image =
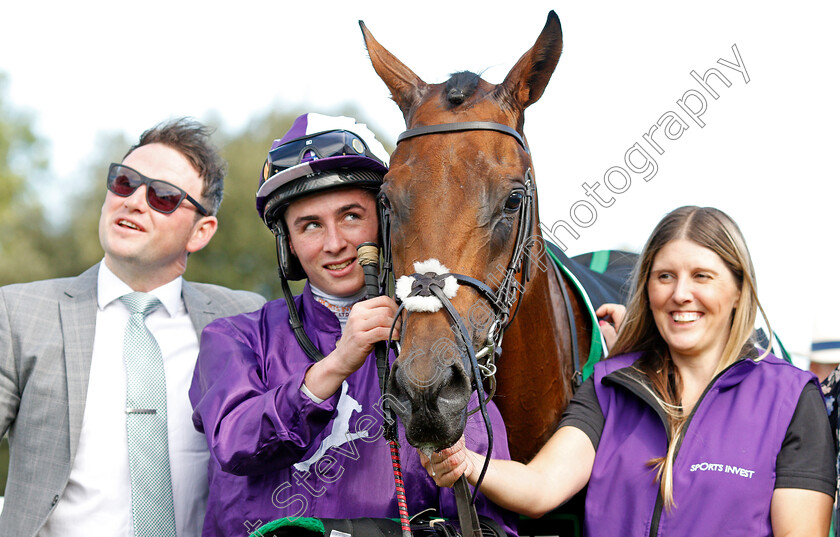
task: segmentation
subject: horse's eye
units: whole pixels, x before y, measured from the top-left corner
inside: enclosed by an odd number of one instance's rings
[[[521,190],[513,190],[510,194],[506,201],[505,206],[505,212],[512,213],[518,211],[522,203],[524,196],[524,192]]]
[[[380,192],[378,195],[379,201],[382,207],[386,209],[386,210],[390,210],[391,208],[390,200],[384,192]]]

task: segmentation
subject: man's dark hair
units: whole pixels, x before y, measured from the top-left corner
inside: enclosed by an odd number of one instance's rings
[[[216,146],[211,142],[210,137],[213,130],[191,117],[184,117],[163,122],[145,131],[141,136],[138,142],[129,149],[124,158],[139,147],[149,144],[158,143],[168,146],[180,152],[195,167],[203,181],[203,188],[201,194],[201,201],[212,215],[216,214],[222,201],[226,163],[221,157]]]

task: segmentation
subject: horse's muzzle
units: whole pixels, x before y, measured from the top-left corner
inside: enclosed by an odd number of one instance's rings
[[[408,442],[415,447],[437,450],[453,445],[463,433],[466,420],[466,411],[471,393],[471,382],[460,359],[448,363],[434,362],[430,368],[427,360],[424,376],[420,374],[417,362],[400,360],[394,364],[389,381],[388,391],[399,402],[394,407],[405,428]]]

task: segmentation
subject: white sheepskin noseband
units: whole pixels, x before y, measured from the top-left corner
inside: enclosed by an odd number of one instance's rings
[[[406,275],[401,277],[396,281],[395,294],[405,306],[406,310],[413,312],[426,312],[433,313],[438,311],[443,305],[438,297],[433,295],[427,296],[408,296],[412,293],[414,285],[418,280],[412,275]],[[415,271],[419,276],[431,273],[440,275],[449,273],[449,269],[434,258],[413,263]],[[444,283],[442,289],[444,295],[451,300],[456,296],[459,285],[454,276],[449,275],[442,279]]]

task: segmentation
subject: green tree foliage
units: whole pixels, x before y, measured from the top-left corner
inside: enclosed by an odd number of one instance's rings
[[[213,239],[206,248],[190,257],[186,277],[191,280],[210,282],[233,288],[253,290],[269,298],[281,297],[273,235],[261,221],[256,211],[255,198],[259,179],[268,150],[273,140],[282,136],[290,127],[299,112],[275,110],[262,117],[253,119],[241,132],[232,135],[217,131],[216,140],[228,165],[223,202],[218,215],[219,227]]]
[[[79,274],[103,258],[103,254],[98,235],[98,226],[102,205],[106,192],[105,183],[108,167],[111,162],[119,162],[133,142],[122,133],[100,133],[97,138],[96,147],[91,149],[92,156],[78,177],[72,179],[72,192],[68,200],[70,207],[67,221],[60,226],[59,239],[55,254],[55,259],[62,259],[61,263],[69,276]]]
[[[42,175],[46,166],[44,143],[33,133],[30,118],[25,114],[11,110],[6,97],[6,77],[0,73],[0,231],[0,285],[21,281],[43,278],[54,274],[54,263],[51,257],[53,243],[44,218],[43,208],[27,178]]]

